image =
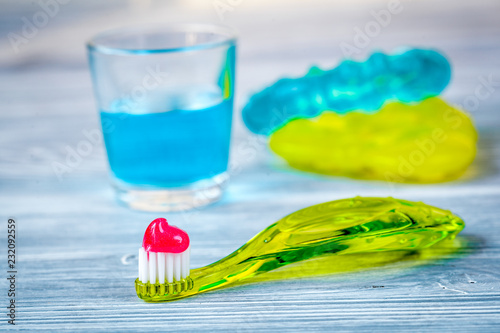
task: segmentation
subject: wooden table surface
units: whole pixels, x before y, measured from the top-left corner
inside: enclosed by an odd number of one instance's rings
[[[43,9],[38,2],[0,1],[0,166],[1,270],[1,329],[93,331],[249,331],[279,329],[290,331],[410,330],[415,331],[500,331],[500,113],[500,1],[400,1],[400,8],[354,57],[361,59],[375,49],[390,51],[402,46],[438,47],[451,59],[455,74],[443,97],[453,103],[468,104],[480,133],[479,156],[468,174],[458,181],[431,185],[398,185],[304,174],[292,171],[268,152],[264,140],[250,134],[241,123],[240,111],[249,95],[281,76],[300,76],[313,64],[331,68],[342,58],[341,42],[352,44],[356,33],[390,5],[385,1],[170,1],[74,1],[54,7],[46,23],[17,44],[9,42],[9,32],[22,36],[22,28]],[[189,232],[192,242],[192,267],[204,266],[230,253],[260,230],[285,215],[308,205],[353,196],[391,196],[423,202],[452,210],[466,221],[461,250],[433,260],[413,259],[341,274],[313,275],[297,279],[277,279],[242,285],[170,303],[148,304],[138,299],[133,288],[138,266],[134,256],[148,222],[162,214],[132,211],[115,203],[107,178],[107,164],[102,144],[92,144],[92,150],[59,179],[53,169],[54,162],[65,163],[67,149],[76,149],[86,138],[84,132],[99,129],[83,43],[95,32],[128,24],[178,21],[223,23],[239,28],[237,98],[233,129],[232,160],[236,167],[225,197],[215,205],[187,213],[165,214],[169,220]],[[10,216],[17,224],[16,326],[7,325],[7,221]],[[475,99],[477,87],[491,79],[490,96]]]

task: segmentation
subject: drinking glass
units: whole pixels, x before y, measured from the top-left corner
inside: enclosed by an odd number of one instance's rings
[[[102,33],[93,38],[87,45],[90,69],[101,122],[112,182],[119,200],[132,208],[150,211],[167,211],[184,210],[208,204],[220,198],[228,178],[227,171],[231,129],[234,90],[236,37],[232,29],[220,26],[193,24],[177,24],[172,26],[131,28]]]

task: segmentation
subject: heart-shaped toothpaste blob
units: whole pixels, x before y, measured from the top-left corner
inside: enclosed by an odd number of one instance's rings
[[[188,234],[184,231],[174,226],[170,226],[165,218],[157,218],[150,223],[145,232],[142,245],[146,252],[180,253],[184,252],[189,246],[190,242]]]

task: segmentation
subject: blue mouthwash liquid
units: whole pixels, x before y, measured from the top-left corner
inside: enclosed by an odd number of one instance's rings
[[[118,180],[133,185],[149,185],[155,187],[172,187],[185,185],[223,173],[227,170],[232,114],[232,99],[212,98],[206,94],[200,99],[199,93],[196,97],[190,96],[172,97],[167,100],[162,98],[163,102],[149,100],[148,103],[133,103],[121,100],[115,102],[112,110],[101,110],[101,115],[105,144],[112,173]],[[120,111],[124,109],[128,112]]]

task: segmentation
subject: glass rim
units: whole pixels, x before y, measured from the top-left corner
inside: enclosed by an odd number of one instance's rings
[[[160,53],[184,52],[216,48],[225,45],[232,45],[236,44],[237,36],[237,31],[233,28],[223,25],[195,23],[176,23],[178,24],[148,25],[131,26],[107,30],[97,34],[88,40],[86,44],[88,51],[95,51],[100,53],[120,55],[134,55]],[[104,45],[107,44],[97,41],[100,39],[127,32],[131,33],[143,32],[144,34],[151,33],[164,33],[166,34],[176,32],[210,32],[226,37],[221,40],[212,42],[204,42],[188,46],[172,47],[146,48],[124,48]]]

